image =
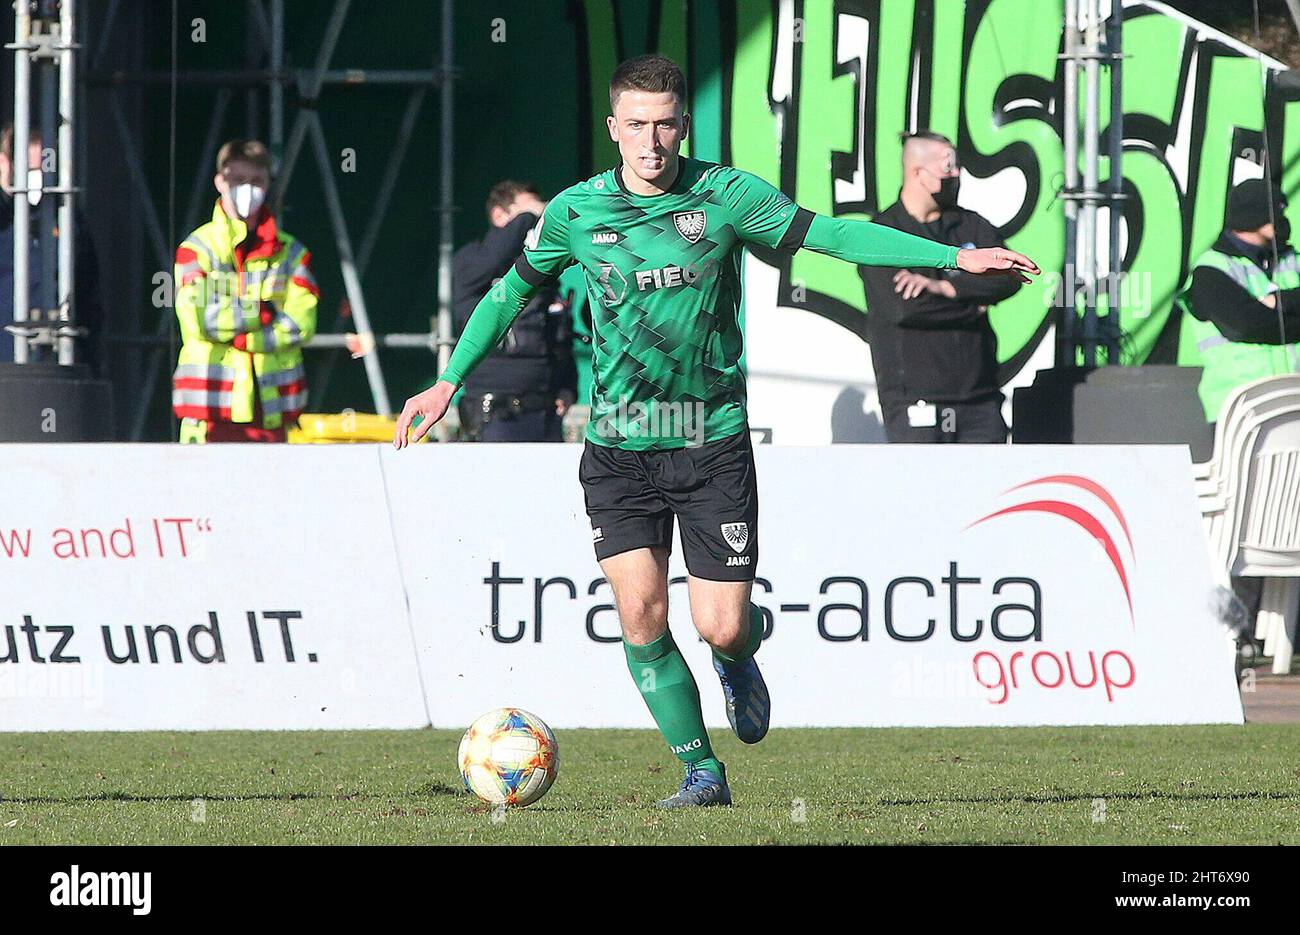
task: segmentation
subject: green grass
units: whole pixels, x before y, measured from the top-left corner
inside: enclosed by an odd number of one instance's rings
[[[459,734],[449,731],[0,734],[0,844],[27,843],[937,843],[1300,843],[1300,725],[1247,725],[1243,727],[825,730],[776,730],[757,747],[745,748],[728,736],[719,739],[719,753],[728,763],[736,806],[686,814],[655,811],[651,802],[675,789],[681,775],[656,734],[648,731],[561,730],[562,773],[548,796],[532,807],[500,815],[463,793],[453,761]]]

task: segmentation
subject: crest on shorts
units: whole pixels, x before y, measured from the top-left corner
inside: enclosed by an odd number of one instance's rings
[[[674,225],[679,234],[691,244],[696,243],[702,236],[706,227],[706,215],[704,210],[690,210],[692,211],[677,212],[672,215]]]
[[[737,555],[745,551],[748,539],[748,528],[745,522],[725,523],[720,526],[723,538]]]

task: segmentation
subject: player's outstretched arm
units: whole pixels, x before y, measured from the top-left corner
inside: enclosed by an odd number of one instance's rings
[[[446,369],[433,386],[407,400],[397,421],[393,442],[394,447],[399,450],[414,442],[418,442],[445,414],[452,397],[461,383],[491,352],[503,338],[538,287],[525,281],[514,268],[488,291],[474,309],[457,344]],[[408,431],[416,415],[424,419],[408,439]]]
[[[728,183],[724,196],[736,219],[736,228],[741,240],[775,249],[791,251],[804,248],[863,266],[910,268],[958,268],[971,273],[1010,272],[1024,278],[1023,273],[1039,273],[1038,267],[1027,257],[1003,247],[984,249],[959,249],[872,222],[820,215],[796,205],[787,195],[756,175],[732,168],[720,169]]]
[[[912,267],[957,268],[971,273],[1010,272],[1027,281],[1023,273],[1037,274],[1039,270],[1032,260],[1005,247],[974,249],[963,249],[946,245],[885,226],[865,221],[812,214],[802,243],[803,247],[860,265],[907,268]]]
[[[959,249],[872,222],[842,218],[835,218],[808,212],[805,216],[807,225],[800,247],[860,265],[886,267],[901,267],[956,268]]]

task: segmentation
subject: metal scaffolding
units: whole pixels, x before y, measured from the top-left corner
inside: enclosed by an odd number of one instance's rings
[[[1120,0],[1065,0],[1063,55],[1063,134],[1064,186],[1059,196],[1064,200],[1066,236],[1065,273],[1056,326],[1056,366],[1073,368],[1081,351],[1083,367],[1095,367],[1099,350],[1104,350],[1107,364],[1120,364],[1119,289],[1123,257],[1120,241],[1124,196],[1121,164],[1123,135],[1121,83],[1123,6]],[[1110,116],[1107,131],[1109,181],[1105,190],[1100,189],[1100,67],[1108,64]],[[1104,288],[1100,271],[1098,213],[1102,206],[1108,209],[1108,254]],[[1082,119],[1082,179],[1080,171],[1080,127],[1079,74],[1083,70],[1084,96]],[[1107,315],[1098,314],[1098,295],[1107,295]],[[1077,316],[1082,304],[1082,322]]]
[[[440,55],[429,69],[342,69],[330,67],[352,0],[336,0],[312,68],[285,68],[285,0],[248,0],[248,43],[245,67],[216,70],[176,70],[103,71],[98,69],[114,30],[123,0],[109,0],[87,83],[111,89],[172,86],[213,87],[214,100],[201,155],[194,173],[182,225],[184,232],[196,228],[210,191],[211,172],[226,115],[240,90],[245,92],[248,135],[264,138],[271,149],[277,214],[308,139],[321,182],[347,300],[362,342],[372,342],[376,350],[364,356],[365,372],[376,412],[386,416],[393,413],[378,350],[422,349],[445,356],[450,343],[450,265],[454,211],[453,138],[454,57],[452,0],[442,0]],[[430,87],[441,89],[441,176],[439,205],[439,306],[428,333],[374,334],[361,284],[394,192],[416,123]],[[353,248],[352,228],[344,211],[317,105],[325,90],[377,85],[409,88],[409,97],[357,250]],[[138,205],[159,270],[170,270],[174,244],[169,243],[151,194],[138,147],[117,94],[108,95],[121,155],[131,180],[131,200]],[[170,362],[163,357],[173,344],[174,311],[165,308],[153,335],[113,336],[115,343],[148,347],[144,384],[131,423],[130,440],[142,439],[152,398]],[[327,387],[338,350],[346,346],[344,334],[318,334],[304,349],[333,351],[320,373],[318,392]],[[296,112],[286,115],[285,88],[294,89]],[[265,125],[260,112],[260,93],[265,90],[268,102]],[[294,121],[285,140],[286,116]]]
[[[5,327],[14,337],[14,363],[25,364],[55,352],[59,364],[70,365],[75,362],[74,338],[82,332],[76,326],[73,286],[75,269],[75,198],[79,190],[74,186],[75,70],[75,0],[41,0],[37,4],[15,3],[15,41],[5,47],[14,51],[14,129],[11,189],[14,213],[13,324]],[[37,72],[37,125],[44,150],[54,138],[58,155],[57,182],[48,185],[43,163],[29,167],[29,146],[32,140],[32,71]],[[38,237],[42,245],[39,295],[31,295],[30,258],[33,213]],[[57,231],[57,252],[47,247],[55,242]]]

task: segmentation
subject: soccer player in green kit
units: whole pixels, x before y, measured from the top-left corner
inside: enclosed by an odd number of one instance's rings
[[[406,402],[397,423],[393,445],[404,448],[415,416],[424,417],[410,439],[416,442],[440,419],[465,376],[498,344],[536,289],[576,262],[582,266],[592,310],[593,366],[592,414],[579,470],[597,558],[615,596],[629,671],[665,740],[686,768],[679,792],[657,804],[665,808],[728,805],[732,801],[724,766],[714,754],[703,722],[697,685],[667,626],[668,562],[675,518],[680,527],[693,623],[712,651],[732,728],[743,742],[756,743],[766,734],[770,716],[769,694],[754,658],[764,633],[761,612],[749,601],[757,564],[757,492],[740,359],[741,250],[747,242],[785,250],[809,249],[857,264],[896,267],[959,268],[968,272],[1019,276],[1040,271],[1030,259],[1006,248],[958,249],[867,222],[819,216],[799,207],[772,185],[745,171],[678,155],[690,126],[684,76],[672,60],[649,54],[622,63],[611,77],[609,131],[622,156],[619,165],[561,192],[548,205],[515,264],[476,307],[439,382]]]

